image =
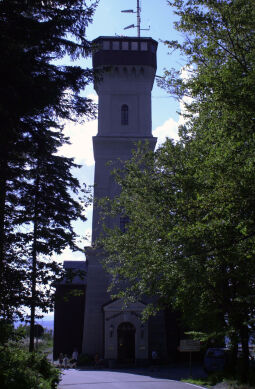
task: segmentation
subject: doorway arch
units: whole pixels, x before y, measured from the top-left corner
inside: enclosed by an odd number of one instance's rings
[[[126,363],[134,363],[135,359],[135,329],[134,325],[129,322],[122,322],[118,327],[117,331],[118,345],[118,358],[119,362]]]

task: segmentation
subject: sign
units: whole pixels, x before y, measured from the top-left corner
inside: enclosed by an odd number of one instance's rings
[[[180,340],[180,344],[179,349],[180,352],[199,352],[200,350],[200,341],[196,340],[186,339],[182,340]]]

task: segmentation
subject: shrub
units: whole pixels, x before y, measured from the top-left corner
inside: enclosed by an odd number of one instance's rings
[[[0,346],[0,385],[1,389],[51,389],[55,388],[60,379],[60,371],[50,363],[45,356],[39,353],[30,353],[22,349],[17,345],[10,345]]]
[[[94,364],[94,359],[93,357],[86,354],[80,354],[78,358],[77,365],[80,366],[90,366]]]

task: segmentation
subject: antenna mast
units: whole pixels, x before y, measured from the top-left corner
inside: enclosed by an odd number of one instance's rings
[[[141,25],[141,13],[140,0],[137,0],[137,35],[140,39]]]
[[[123,10],[120,12],[127,13],[132,13],[132,14],[136,13],[137,15],[137,26],[136,26],[133,24],[128,26],[124,28],[124,30],[137,27],[137,35],[140,39],[141,31],[142,30],[150,30],[150,27],[145,29],[141,29],[141,0],[137,0],[137,10],[135,13],[133,9]]]

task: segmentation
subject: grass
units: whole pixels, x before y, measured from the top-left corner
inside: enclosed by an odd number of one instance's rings
[[[250,385],[241,383],[236,380],[224,379],[225,378],[219,375],[210,375],[206,378],[196,379],[191,378],[185,379],[183,379],[180,381],[190,383],[196,385],[207,388],[210,388],[221,382],[225,383],[225,388],[228,389],[255,389],[255,387]]]
[[[204,387],[208,388],[212,386],[213,385],[210,385],[207,379],[197,379],[189,378],[187,379],[181,379],[182,382],[190,383],[196,385],[203,387]]]
[[[35,337],[34,345],[35,351],[43,353],[48,354],[52,353],[53,347],[53,339],[51,334],[45,333],[41,338],[37,339]],[[20,343],[21,347],[25,350],[28,350],[29,346],[29,337],[25,337]]]
[[[52,352],[53,348],[53,339],[47,336],[44,336],[41,341],[41,342],[38,343],[38,351],[43,352]]]

